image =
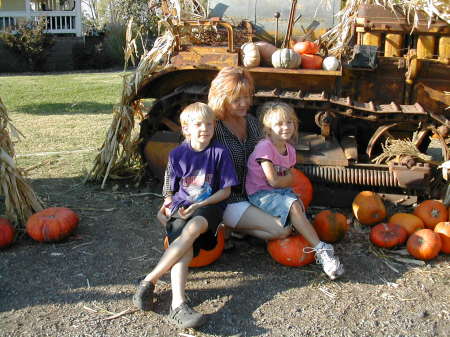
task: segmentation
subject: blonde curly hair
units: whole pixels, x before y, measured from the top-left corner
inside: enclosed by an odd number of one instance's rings
[[[266,137],[270,136],[271,128],[275,120],[280,120],[285,121],[292,120],[294,124],[294,132],[289,142],[296,145],[298,138],[298,133],[299,121],[297,116],[293,107],[288,104],[284,102],[278,101],[271,101],[263,104],[258,110],[260,118],[261,123],[263,126],[263,131]]]

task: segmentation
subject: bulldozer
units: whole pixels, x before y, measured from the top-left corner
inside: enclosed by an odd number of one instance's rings
[[[300,122],[300,134],[297,146],[297,168],[304,172],[314,185],[313,204],[345,207],[359,191],[371,189],[397,205],[411,205],[425,198],[443,198],[449,187],[438,165],[450,160],[450,26],[448,22],[435,17],[431,19],[423,13],[416,13],[414,18],[381,6],[360,5],[352,30],[352,38],[344,47],[339,68],[335,70],[311,69],[283,69],[265,65],[247,68],[255,81],[255,95],[250,113],[256,114],[259,106],[268,101],[277,100],[285,101],[294,107]],[[153,100],[141,124],[140,132],[142,157],[151,175],[161,178],[164,174],[168,153],[182,141],[178,115],[186,105],[198,101],[207,102],[209,84],[221,68],[229,66],[243,66],[241,46],[246,42],[267,41],[279,48],[289,48],[294,41],[320,40],[337,22],[336,15],[342,7],[341,1],[328,1],[328,6],[321,7],[314,1],[271,1],[209,0],[205,10],[198,1],[189,1],[199,15],[193,18],[179,16],[171,22],[175,30],[175,45],[168,64],[146,80],[137,92],[136,98]],[[167,15],[176,10],[171,5],[171,1],[162,1],[161,11]],[[404,153],[389,153],[390,145],[403,144]],[[324,55],[330,51],[321,49]],[[405,151],[412,146],[412,152]]]

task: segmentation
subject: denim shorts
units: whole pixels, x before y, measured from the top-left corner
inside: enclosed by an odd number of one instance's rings
[[[299,201],[302,206],[302,204],[295,193],[289,188],[282,188],[284,189],[262,190],[248,196],[249,201],[255,206],[261,209],[267,213],[275,217],[279,217],[281,222],[286,226],[290,225],[289,216],[290,209],[294,201]]]

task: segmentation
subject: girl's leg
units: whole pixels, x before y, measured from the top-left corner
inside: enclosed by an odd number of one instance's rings
[[[172,266],[171,273],[172,300],[172,310],[176,308],[186,301],[185,292],[186,283],[188,274],[188,267],[193,257],[193,250],[191,247],[185,254],[181,259]]]
[[[296,230],[305,237],[306,240],[314,247],[319,244],[320,240],[314,228],[311,224],[307,218],[301,205],[298,201],[292,203],[289,214],[291,223]]]
[[[249,206],[245,212],[242,215],[240,219],[235,228],[235,230],[251,235],[264,240],[268,240],[284,238],[290,235],[291,231],[289,227],[283,227],[283,226],[278,219],[266,213],[258,208],[254,206]]]

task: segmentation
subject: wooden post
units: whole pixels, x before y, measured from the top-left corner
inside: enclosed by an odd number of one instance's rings
[[[363,36],[363,45],[368,45],[375,46],[379,48],[381,44],[381,33],[364,33]]]
[[[439,40],[439,53],[438,51],[439,57],[439,61],[446,64],[450,64],[450,37],[448,36],[441,36]]]
[[[435,37],[431,35],[420,35],[418,39],[417,46],[417,57],[420,59],[432,59],[435,45]]]
[[[403,43],[403,35],[401,34],[387,34],[386,36],[384,52],[384,56],[387,57],[397,57],[401,56],[401,51]]]

